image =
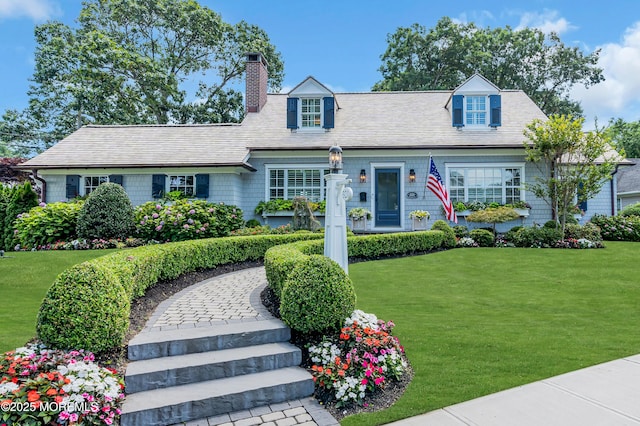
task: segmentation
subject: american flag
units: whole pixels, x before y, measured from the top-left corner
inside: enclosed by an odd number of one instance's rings
[[[432,158],[430,156],[430,169],[427,181],[427,188],[433,192],[442,203],[447,220],[458,223],[456,215],[451,201],[448,192],[445,187],[438,171]]]

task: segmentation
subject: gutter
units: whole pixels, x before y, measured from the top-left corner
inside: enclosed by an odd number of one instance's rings
[[[47,186],[46,185],[46,181],[42,178],[38,176],[38,170],[33,168],[32,172],[33,178],[39,182],[40,182],[41,186],[41,192],[40,197],[41,197],[40,201],[44,203],[46,202],[46,190]]]
[[[615,170],[614,171],[611,175],[612,177],[610,182],[611,202],[611,215],[615,217],[616,209],[616,201],[617,195],[614,190],[615,186],[614,177],[618,171],[620,164],[616,164]]]

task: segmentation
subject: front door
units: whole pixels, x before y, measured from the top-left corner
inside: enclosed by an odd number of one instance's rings
[[[400,168],[380,168],[375,170],[375,227],[400,227]]]

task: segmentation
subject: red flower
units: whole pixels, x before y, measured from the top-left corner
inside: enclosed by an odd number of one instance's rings
[[[38,391],[34,390],[32,390],[28,392],[28,398],[27,398],[29,402],[34,402],[39,400],[40,398]]]

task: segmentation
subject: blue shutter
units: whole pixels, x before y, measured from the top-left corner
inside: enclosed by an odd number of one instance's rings
[[[586,199],[578,204],[578,206],[582,212],[583,211],[586,212],[588,207],[588,204]],[[582,194],[583,184],[584,183],[580,182],[578,188],[578,199]]]
[[[324,128],[327,129],[334,128],[335,114],[335,102],[333,97],[323,97],[324,105]]]
[[[75,198],[80,195],[80,175],[66,175],[66,198],[70,200],[71,199]]]
[[[195,193],[196,198],[209,198],[209,174],[195,174],[196,182],[196,195]]]
[[[123,186],[123,176],[121,175],[109,175],[109,182],[111,183],[115,183],[121,186]]]
[[[490,105],[490,127],[496,127],[501,126],[501,95],[489,95]]]
[[[297,114],[298,106],[298,98],[287,98],[287,129],[297,129],[298,127],[297,123],[298,113]]]
[[[165,175],[161,174],[153,174],[152,177],[152,198],[157,199],[164,197],[165,187]]]
[[[463,112],[463,107],[464,97],[461,95],[453,95],[452,98],[452,123],[453,127],[464,127]]]

